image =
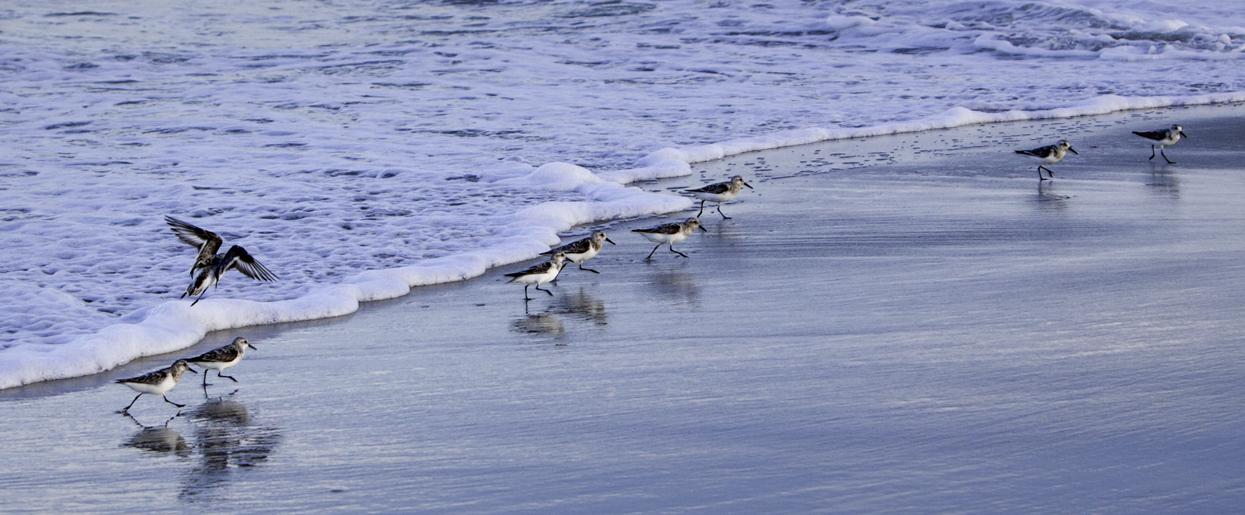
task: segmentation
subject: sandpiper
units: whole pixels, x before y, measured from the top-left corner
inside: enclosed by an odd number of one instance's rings
[[[697,189],[686,190],[685,192],[701,200],[700,212],[695,217],[699,218],[703,213],[704,206],[706,201],[715,201],[717,204],[717,209],[720,215],[725,219],[730,219],[720,209],[722,203],[732,200],[741,192],[742,187],[747,187],[753,189],[750,185],[746,183],[743,177],[738,175],[733,177],[730,181],[711,184]]]
[[[207,374],[206,369],[216,369],[219,377],[228,378],[237,383],[236,378],[220,374],[223,370],[235,366],[244,358],[247,348],[258,350],[242,337],[237,337],[231,344],[214,349],[194,358],[187,359],[188,363],[204,368],[203,381],[203,386],[206,387]]]
[[[582,263],[596,256],[602,249],[604,242],[608,242],[613,245],[616,243],[609,239],[603,231],[595,231],[591,236],[550,250],[541,254],[543,255],[553,255],[559,252],[564,253],[567,261],[578,264],[580,270],[588,271],[594,273],[599,273],[597,270],[582,268]]]
[[[1173,124],[1170,128],[1153,131],[1133,131],[1134,134],[1152,141],[1152,156],[1148,159],[1153,160],[1155,156],[1155,147],[1169,165],[1175,163],[1167,158],[1163,152],[1164,147],[1173,145],[1179,141],[1182,137],[1188,138],[1182,131],[1182,126],[1178,124]]]
[[[243,274],[255,280],[276,281],[278,278],[264,266],[252,258],[243,247],[234,245],[224,254],[219,254],[214,257],[210,265],[202,269],[198,276],[190,283],[181,298],[185,298],[188,295],[197,296],[191,306],[195,305],[202,297],[208,288],[218,284],[220,277],[229,270],[236,269]]]
[[[1043,165],[1056,163],[1063,159],[1068,151],[1072,152],[1079,155],[1079,153],[1072,148],[1067,140],[1061,140],[1055,144],[1041,147],[1029,150],[1017,150],[1016,153],[1033,157],[1040,160],[1038,167],[1039,180],[1047,180],[1042,175],[1042,170],[1045,169],[1053,179],[1053,171]]]
[[[223,242],[222,238],[215,233],[184,222],[170,216],[166,216],[165,221],[182,241],[198,249],[198,253],[190,272],[192,278],[196,270],[209,267],[212,263]]]
[[[672,223],[644,229],[638,229],[632,230],[647,239],[658,244],[646,258],[646,261],[651,259],[656,250],[663,244],[669,244],[671,251],[687,259],[688,256],[674,249],[673,244],[681,242],[690,236],[693,230],[698,228],[707,232],[701,225],[697,218],[690,218],[682,223]]]
[[[561,270],[566,257],[565,252],[556,252],[548,262],[542,263],[520,272],[505,274],[505,276],[513,278],[509,282],[518,282],[525,285],[525,301],[533,300],[528,296],[528,287],[535,283],[537,291],[543,291],[547,293],[551,296],[554,294],[548,290],[543,290],[538,286],[553,281],[557,277]]]
[[[144,375],[126,379],[117,380],[116,383],[125,385],[135,391],[140,392],[131,403],[117,413],[128,413],[128,409],[144,394],[161,395],[165,401],[179,408],[184,407],[184,404],[178,404],[168,400],[165,394],[175,386],[186,371],[197,373],[194,369],[189,368],[189,362],[179,359],[170,366]]]

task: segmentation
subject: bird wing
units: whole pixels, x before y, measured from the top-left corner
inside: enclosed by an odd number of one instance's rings
[[[236,245],[232,246],[218,265],[218,275],[234,268],[245,275],[253,279],[265,281],[275,281],[279,278],[260,263],[252,258],[243,247]]]
[[[686,190],[689,192],[720,194],[728,192],[731,184],[726,182],[721,183],[716,183],[708,185],[698,189]]]
[[[152,384],[158,383],[162,380],[165,372],[165,368],[160,370],[154,371],[143,375],[125,379],[116,380],[116,383],[122,384],[127,383]]]
[[[504,275],[507,277],[519,277],[527,275],[540,274],[548,272],[551,266],[553,266],[553,261],[542,263],[531,267],[523,271],[507,274]]]
[[[1161,131],[1133,131],[1134,134],[1148,139],[1155,140],[1160,140],[1166,138],[1169,133],[1165,130]]]
[[[682,228],[681,224],[673,224],[667,224],[645,229],[636,229],[632,232],[664,234],[674,234],[680,232]]]
[[[578,254],[588,252],[591,247],[591,238],[589,237],[555,248],[541,254],[544,255],[552,255],[558,252],[563,252],[569,254]]]
[[[195,358],[187,359],[187,361],[192,363],[207,362],[226,362],[231,361],[237,357],[238,351],[234,346],[229,345],[209,351]]]
[[[1055,150],[1055,146],[1045,146],[1039,148],[1028,150],[1017,150],[1016,153],[1042,158],[1046,158],[1053,154]]]
[[[219,249],[222,244],[222,240],[216,233],[200,228],[179,220],[170,216],[166,216],[165,220],[171,227],[180,240],[188,244],[197,248],[204,248],[201,252],[210,255],[214,255]]]

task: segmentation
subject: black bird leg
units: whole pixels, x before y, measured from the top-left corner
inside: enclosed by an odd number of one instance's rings
[[[1163,149],[1158,150],[1162,156],[1167,162],[1169,164],[1174,164],[1174,162],[1167,158]]]
[[[579,265],[579,269],[581,270],[599,274],[599,272],[595,270],[591,269],[587,269],[582,267],[582,263],[580,264]]]
[[[700,210],[697,215],[696,218],[699,218],[703,212],[705,201],[706,200],[702,200],[700,208]]]
[[[553,296],[552,292],[548,290],[544,290],[539,287],[539,285],[536,285],[535,289],[539,291],[542,291],[546,293],[550,296]]]
[[[167,396],[163,396],[164,400],[169,403],[179,408],[181,408],[185,406],[186,405],[182,404],[175,403],[167,399]]]
[[[131,403],[117,413],[125,414],[128,414],[128,409],[137,401],[140,396],[141,398],[142,393],[141,393],[135,397],[131,402]]]
[[[685,258],[688,258],[688,256],[674,249],[672,245],[670,245],[670,250],[675,253]]]
[[[721,208],[721,204],[720,202],[717,206],[717,210],[721,216],[725,219],[730,219],[732,218],[727,216],[721,211],[720,206]]]
[[[655,252],[662,244],[660,242],[650,253],[646,258],[645,260],[647,261],[651,260],[652,257]]]
[[[218,377],[221,377],[230,379],[236,383],[237,382],[238,382],[234,377],[230,376],[222,376],[224,375],[220,373],[220,370],[218,370]],[[204,375],[207,376],[206,372]]]

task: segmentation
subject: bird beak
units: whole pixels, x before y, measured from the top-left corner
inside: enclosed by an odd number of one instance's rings
[[[742,184],[750,189],[754,189],[753,187],[748,184],[748,183],[745,182]]]
[[[613,245],[616,245],[615,242],[614,242],[608,238],[604,238],[606,239],[604,241],[608,242]]]
[[[198,374],[198,372],[192,368],[191,369],[188,365],[187,370],[188,371],[192,373]]]
[[[1180,131],[1179,133],[1182,137],[1187,138],[1189,137],[1182,132],[1184,131]]]
[[[1069,147],[1069,151],[1073,152],[1075,154],[1079,155],[1079,152],[1075,151],[1072,147]]]
[[[706,232],[708,232],[703,225],[698,225],[698,228],[703,231]]]
[[[253,346],[253,345],[248,342],[247,345],[250,348],[254,350],[259,350]]]

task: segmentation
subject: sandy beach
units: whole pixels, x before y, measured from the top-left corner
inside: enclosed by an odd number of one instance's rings
[[[1245,259],[1245,106],[1221,105],[1118,113],[1106,116],[994,125],[826,143],[742,155],[696,166],[694,176],[642,184],[643,189],[669,193],[742,174],[754,188],[722,207],[730,221],[707,207],[701,231],[676,246],[688,259],[657,249],[630,230],[691,217],[694,211],[579,228],[566,242],[602,228],[615,243],[586,265],[600,275],[567,266],[549,296],[504,281],[535,261],[497,269],[467,282],[421,288],[337,319],[217,332],[185,352],[146,358],[98,375],[0,391],[4,445],[0,447],[0,510],[7,513],[171,511],[233,512],[630,513],[1230,513],[1245,502],[1245,348]],[[126,417],[117,413],[135,394],[114,382],[226,344],[242,335],[258,348],[230,372],[239,382],[190,374],[168,394],[183,410],[144,395]],[[1055,179],[1038,182],[1036,164],[1013,153],[1067,138],[1079,153],[1051,166]],[[1151,147],[1130,132],[1164,127],[1181,122],[1189,138],[1165,151],[1175,164],[1147,160]]]

